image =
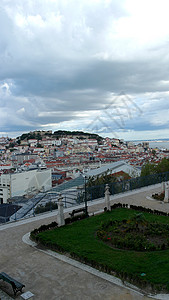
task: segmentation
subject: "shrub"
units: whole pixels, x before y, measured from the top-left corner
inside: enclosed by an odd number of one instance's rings
[[[58,209],[58,207],[57,203],[49,202],[48,202],[44,205],[46,206],[40,205],[35,208],[35,214],[39,214],[44,212],[53,210]]]

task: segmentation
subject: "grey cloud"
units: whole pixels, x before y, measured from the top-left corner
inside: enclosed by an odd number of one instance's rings
[[[70,70],[66,70],[65,74],[60,75],[46,76],[46,72],[45,68],[42,75],[38,75],[32,71],[32,74],[23,74],[22,78],[16,78],[15,82],[16,86],[14,93],[19,94],[55,97],[59,97],[62,93],[69,92],[73,93],[73,90],[80,90],[93,89],[108,92],[113,92],[120,93],[123,89],[127,93],[141,93],[161,91],[166,91],[169,89],[169,85],[164,85],[160,82],[163,80],[169,80],[168,66],[166,62],[162,63],[155,61],[143,61],[129,61],[125,62],[111,61],[89,61],[83,69],[83,67],[74,74],[71,75],[71,65]]]
[[[157,111],[167,110],[169,106],[167,90],[169,92],[169,73],[168,44],[164,43],[159,46],[150,46],[145,54],[141,56],[128,57],[128,51],[124,41],[119,52],[125,53],[125,57],[120,60],[116,43],[111,41],[110,34],[111,25],[120,18],[128,15],[124,5],[124,1],[111,1],[108,5],[103,1],[96,3],[89,1],[80,1],[78,5],[75,0],[69,2],[45,0],[37,1],[28,0],[23,4],[23,0],[1,0],[0,25],[2,29],[0,35],[1,42],[0,47],[0,113],[2,117],[0,121],[1,131],[17,131],[41,128],[50,124],[60,124],[74,120],[78,124],[85,122],[89,123],[110,101],[111,93],[117,95],[122,91],[134,97],[137,104],[141,107],[146,107],[144,114],[138,121],[136,116],[126,122],[126,129],[143,130],[154,130],[158,127],[163,128],[168,127],[167,118],[165,124],[152,124],[149,119],[156,118]],[[79,112],[88,111],[90,118],[78,117]],[[2,86],[5,82],[9,84],[9,93]],[[136,43],[133,39],[133,49]]]

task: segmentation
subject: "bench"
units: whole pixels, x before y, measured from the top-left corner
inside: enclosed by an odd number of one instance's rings
[[[2,272],[0,274],[0,279],[9,283],[9,285],[10,283],[13,289],[14,295],[16,295],[19,290],[22,294],[22,288],[26,286],[25,285],[19,282],[8,275],[6,273]]]
[[[86,208],[85,207],[81,208],[75,209],[70,213],[68,214],[72,217],[75,217],[73,216],[77,213],[81,213],[80,212],[86,213]]]

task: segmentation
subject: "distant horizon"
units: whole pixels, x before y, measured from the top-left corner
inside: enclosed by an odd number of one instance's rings
[[[94,134],[98,135],[103,138],[107,138],[106,137],[113,139],[113,138],[115,139],[124,140],[126,142],[141,142],[145,141],[149,142],[153,141],[151,142],[169,141],[169,138],[152,138],[136,139],[126,139],[118,137],[111,137],[107,135],[104,136],[96,132],[92,132],[84,131],[79,129],[73,130],[69,129],[58,129],[54,130],[50,129],[47,130],[43,129],[37,129],[33,130],[22,132],[14,137],[15,136],[10,136],[7,134],[0,135],[0,137],[5,137],[14,138],[18,138],[16,137],[23,135],[21,134],[25,134],[36,131],[52,131],[52,135],[55,131],[68,131],[75,132],[77,131],[86,133],[90,134]]]
[[[148,141],[146,142],[151,141],[157,141],[155,142],[162,141],[169,141],[169,138],[162,138],[158,139],[148,139],[134,140],[130,140],[133,141],[139,141],[137,142],[142,141]]]

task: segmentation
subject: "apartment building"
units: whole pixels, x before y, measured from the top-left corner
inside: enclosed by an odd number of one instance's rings
[[[12,197],[18,196],[22,196],[26,195],[35,194],[40,191],[44,191],[44,192],[52,188],[52,182],[51,169],[43,170],[39,170],[35,169],[37,170],[33,170],[16,173],[6,174],[1,174],[0,179],[0,204],[5,203],[7,203],[7,200]]]

